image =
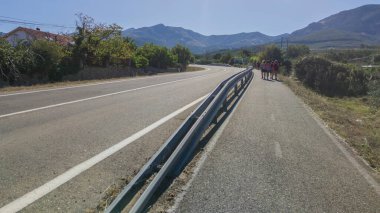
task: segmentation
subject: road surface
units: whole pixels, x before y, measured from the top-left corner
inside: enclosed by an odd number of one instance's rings
[[[299,99],[281,82],[261,80],[258,72],[255,77],[245,95],[223,131],[197,174],[193,179],[182,200],[177,200],[177,205],[174,212],[287,212],[380,212],[380,191],[378,179],[370,175],[368,170],[338,141],[315,118]]]
[[[223,80],[242,69],[218,67],[208,67],[206,71],[173,74],[131,79],[95,85],[31,92],[23,92],[0,95],[0,212],[20,210],[24,212],[82,212],[87,208],[94,208],[103,196],[106,189],[121,178],[132,176],[134,171],[138,171],[141,167],[180,124],[203,97],[210,92]]]

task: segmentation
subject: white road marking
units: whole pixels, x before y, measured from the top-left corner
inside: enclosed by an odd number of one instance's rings
[[[275,156],[279,158],[282,158],[282,152],[281,147],[279,143],[280,142],[275,142]]]
[[[128,81],[138,80],[147,78],[149,77],[142,77],[144,78],[129,79],[121,80],[109,81],[98,83],[93,83],[85,84],[74,86],[63,87],[57,88],[45,89],[37,90],[22,92],[5,94],[1,94],[0,97],[4,97],[11,96],[27,94],[35,93],[52,91],[61,90],[71,89],[76,88],[92,86],[107,84],[118,83]]]
[[[275,120],[275,118],[274,114],[271,114],[271,119],[274,123]]]
[[[14,93],[4,94],[0,94],[0,97],[4,97],[11,96],[28,94],[35,93],[52,91],[61,90],[71,89],[76,88],[84,87],[101,85],[108,84],[124,82],[128,81],[141,80],[148,78],[152,78],[150,77],[141,77],[137,78],[132,78],[121,80],[108,81],[97,83],[91,83],[74,86],[70,86],[57,88],[45,89],[29,91]],[[207,68],[203,71],[209,71],[210,69],[211,68]],[[158,77],[160,77],[159,75]]]
[[[202,77],[212,74],[206,74],[204,75],[189,78],[172,81],[156,84],[137,88],[111,93],[92,97],[62,103],[45,106],[22,111],[20,111],[12,113],[0,115],[0,118],[10,117],[10,116],[22,114],[35,111],[52,108],[70,104],[92,100],[102,98],[104,97],[116,95],[130,92],[149,88],[179,82]]]
[[[8,204],[0,208],[0,213],[10,213],[19,211],[57,188],[68,181],[110,156],[117,152],[131,143],[145,135],[166,122],[171,119],[198,103],[208,96],[208,94],[202,97],[201,97],[187,105],[177,110],[155,122],[141,130],[135,133],[129,137],[105,150],[91,158],[73,167],[62,174],[53,179],[41,186],[31,191],[20,197]]]

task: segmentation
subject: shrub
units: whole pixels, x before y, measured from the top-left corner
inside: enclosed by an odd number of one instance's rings
[[[331,96],[355,96],[367,94],[368,86],[367,87],[368,82],[367,77],[364,71],[358,68],[351,66],[341,64],[337,64],[323,58],[310,56],[300,59],[295,65],[295,69],[296,75],[304,84],[313,89],[319,92],[324,95]]]
[[[310,52],[310,50],[308,46],[304,45],[291,45],[287,48],[286,55],[287,57],[292,58],[296,58],[301,56],[308,55]]]
[[[279,60],[277,61],[282,62],[282,53],[280,49],[275,45],[270,45],[265,47],[264,51],[262,51],[259,55],[259,59],[260,61],[265,60],[272,60],[270,61]]]
[[[380,55],[375,55],[373,60],[375,64],[380,64]]]
[[[60,69],[59,70],[59,65],[62,59],[65,55],[65,52],[63,51],[63,47],[54,42],[49,41],[45,40],[37,40],[32,43],[31,48],[34,54],[34,65],[31,71],[31,75],[36,76],[41,79],[42,79],[48,76],[49,80],[56,81],[61,79],[63,75]]]
[[[369,83],[369,96],[371,97],[371,101],[374,106],[379,107],[380,107],[380,69],[377,69],[373,68],[370,73],[371,73],[371,80]]]
[[[137,68],[144,68],[148,66],[149,64],[149,60],[143,56],[141,55],[135,55],[133,58],[133,66]]]
[[[292,66],[292,62],[290,60],[286,60],[282,63],[281,72],[282,74],[288,76],[291,74]]]
[[[186,69],[186,68],[190,62],[192,55],[190,51],[187,47],[182,46],[178,44],[176,46],[171,49],[172,54],[176,56],[178,61],[177,61],[181,66],[182,69]]]
[[[172,54],[169,50],[169,49],[165,47],[161,47],[153,44],[146,44],[137,49],[137,55],[143,56],[144,57],[149,60],[149,66],[161,69],[165,69],[170,66],[174,65],[178,60],[177,56]]]

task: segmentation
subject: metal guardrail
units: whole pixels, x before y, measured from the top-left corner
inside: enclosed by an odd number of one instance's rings
[[[226,110],[229,104],[227,100],[232,89],[235,95],[250,82],[253,76],[252,67],[233,75],[219,84],[213,91],[180,126],[152,157],[122,191],[105,211],[107,213],[112,213],[121,212],[125,207],[134,197],[144,184],[146,180],[150,178],[153,174],[157,172],[154,178],[133,206],[130,211],[134,213],[141,212],[145,209],[150,199],[156,191],[164,179],[168,177],[178,176],[196,149],[203,134],[215,119],[218,117],[222,110]]]

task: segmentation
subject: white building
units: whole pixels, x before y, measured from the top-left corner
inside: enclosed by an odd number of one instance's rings
[[[19,27],[4,35],[3,36],[8,42],[14,46],[16,46],[20,42],[24,41],[28,41],[30,42],[36,40],[42,39],[56,42],[62,45],[68,45],[72,43],[73,41],[71,37],[47,32],[40,31],[38,28],[36,30],[22,27]]]

